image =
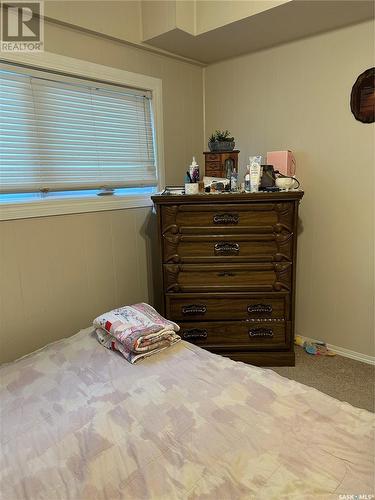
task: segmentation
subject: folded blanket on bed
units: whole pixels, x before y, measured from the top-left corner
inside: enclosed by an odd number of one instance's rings
[[[153,345],[151,343],[146,349],[150,349],[139,353],[130,350],[113,336],[100,328],[96,328],[96,334],[99,341],[104,347],[112,350],[119,351],[124,356],[126,360],[133,364],[145,358],[155,354],[167,348],[181,340],[180,336],[175,333],[176,332],[171,331],[164,335],[164,340],[160,341]]]
[[[180,338],[175,332],[179,331],[179,326],[175,323],[164,318],[153,308],[149,305],[144,303],[127,306],[110,311],[96,318],[93,323],[96,328],[96,333],[99,341],[106,347],[121,352],[126,359],[132,363],[166,348],[180,340]]]

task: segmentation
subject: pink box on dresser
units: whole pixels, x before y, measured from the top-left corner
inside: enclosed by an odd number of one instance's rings
[[[296,162],[293,153],[289,149],[285,151],[277,151],[267,152],[267,165],[273,165],[275,170],[277,170],[282,174],[287,176],[291,176],[295,175],[296,166]]]

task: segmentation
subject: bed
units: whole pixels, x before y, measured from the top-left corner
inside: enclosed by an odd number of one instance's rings
[[[341,495],[374,494],[374,415],[338,401],[316,390],[279,376],[271,370],[245,365],[211,353],[186,342],[182,342],[136,365],[131,365],[119,355],[104,348],[95,340],[92,329],[86,329],[71,337],[50,345],[13,363],[1,367],[1,481],[0,494],[2,500],[26,500],[202,499],[249,499],[256,498],[279,499],[337,498]]]

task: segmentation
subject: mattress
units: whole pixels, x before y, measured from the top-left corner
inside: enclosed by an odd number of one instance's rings
[[[92,329],[85,329],[74,336],[60,341],[0,369],[1,385],[1,498],[5,500],[27,500],[204,499],[281,499],[338,498],[342,495],[374,494],[374,414],[338,401],[316,390],[279,376],[271,370],[246,365],[208,352],[186,342],[182,342],[136,365],[131,365],[119,355],[104,348],[95,340]]]

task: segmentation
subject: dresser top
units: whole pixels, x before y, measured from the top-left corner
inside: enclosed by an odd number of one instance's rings
[[[246,193],[203,193],[192,195],[187,195],[171,194],[167,195],[159,193],[152,195],[151,197],[154,203],[159,204],[198,203],[235,203],[240,202],[244,203],[249,202],[269,202],[292,201],[298,201],[303,197],[304,192],[300,190],[295,190],[291,191],[268,192]]]
[[[235,153],[239,153],[240,151],[241,150],[237,150],[233,149],[235,150],[223,151],[204,151],[203,154],[208,155],[225,154]]]

